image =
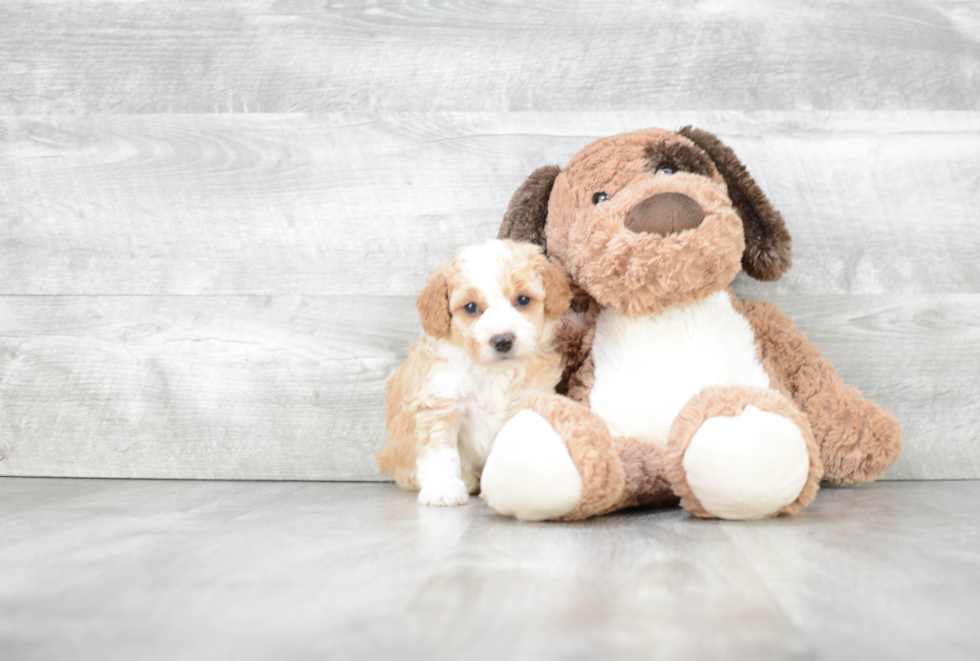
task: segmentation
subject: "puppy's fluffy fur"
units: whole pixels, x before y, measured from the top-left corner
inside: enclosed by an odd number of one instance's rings
[[[386,408],[388,443],[376,456],[381,471],[392,473],[400,488],[419,491],[420,505],[458,505],[468,502],[468,494],[479,492],[479,477],[497,431],[521,408],[526,395],[552,392],[561,375],[560,357],[551,347],[560,317],[569,305],[570,291],[565,271],[548,261],[539,246],[507,240],[489,240],[461,249],[454,259],[435,271],[416,301],[424,331],[419,342],[411,347],[408,358],[387,382]]]

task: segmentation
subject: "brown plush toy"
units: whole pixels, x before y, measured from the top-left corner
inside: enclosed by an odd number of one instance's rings
[[[790,265],[790,238],[783,221],[731,150],[712,134],[689,126],[677,132],[648,129],[601,139],[580,150],[563,170],[555,166],[537,169],[513,196],[499,236],[542,244],[549,258],[569,271],[575,296],[556,340],[566,365],[558,395],[538,395],[499,432],[481,478],[484,499],[498,513],[526,520],[576,520],[632,506],[677,503],[699,518],[754,519],[794,513],[814,499],[822,477],[838,484],[874,480],[896,460],[902,445],[898,420],[838,377],[833,367],[778,308],[766,302],[739,301],[728,286],[741,268],[757,280],[777,280]]]

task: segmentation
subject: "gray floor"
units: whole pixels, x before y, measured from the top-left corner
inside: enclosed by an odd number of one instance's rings
[[[824,489],[810,508],[796,518],[750,523],[702,522],[676,510],[630,512],[578,524],[524,524],[496,517],[479,501],[453,509],[418,508],[413,496],[385,483],[207,482],[1,478],[0,487],[0,655],[1,659],[334,659],[347,658],[586,659],[617,658],[716,659],[977,658],[980,652],[980,545],[979,482],[883,482],[856,488]]]

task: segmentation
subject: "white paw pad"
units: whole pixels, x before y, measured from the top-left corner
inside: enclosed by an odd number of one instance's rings
[[[482,494],[490,507],[500,514],[530,521],[542,520],[562,515],[574,509],[581,500],[582,481],[564,443],[549,423],[535,411],[522,410],[501,429],[495,440],[481,477]]]
[[[441,506],[452,506],[465,504],[469,501],[468,490],[465,483],[461,477],[459,453],[454,449],[448,448],[440,448],[417,458],[417,473],[420,490],[417,501],[422,505]]]
[[[424,485],[419,492],[418,499],[419,504],[431,506],[453,506],[466,504],[469,499],[467,487],[463,480],[458,478],[447,478]]]
[[[720,518],[741,520],[762,518],[795,501],[806,484],[810,463],[805,441],[799,428],[785,417],[749,405],[736,417],[719,416],[708,419],[694,435],[684,455],[683,462],[687,483],[706,511]]]

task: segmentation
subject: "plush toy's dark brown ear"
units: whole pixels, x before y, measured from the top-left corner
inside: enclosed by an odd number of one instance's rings
[[[515,192],[505,213],[498,235],[498,239],[511,239],[516,241],[531,242],[546,248],[545,228],[550,194],[560,170],[559,166],[545,166],[535,170]]]
[[[781,215],[772,205],[731,149],[711,133],[689,126],[677,132],[694,142],[709,154],[725,181],[734,207],[742,220],[746,246],[742,259],[743,270],[753,278],[768,281],[778,280],[791,265],[791,239]]]
[[[451,315],[449,307],[449,297],[447,271],[449,267],[447,263],[432,273],[429,282],[419,294],[416,301],[416,305],[424,331],[434,338],[439,339],[449,334],[451,323]]]

